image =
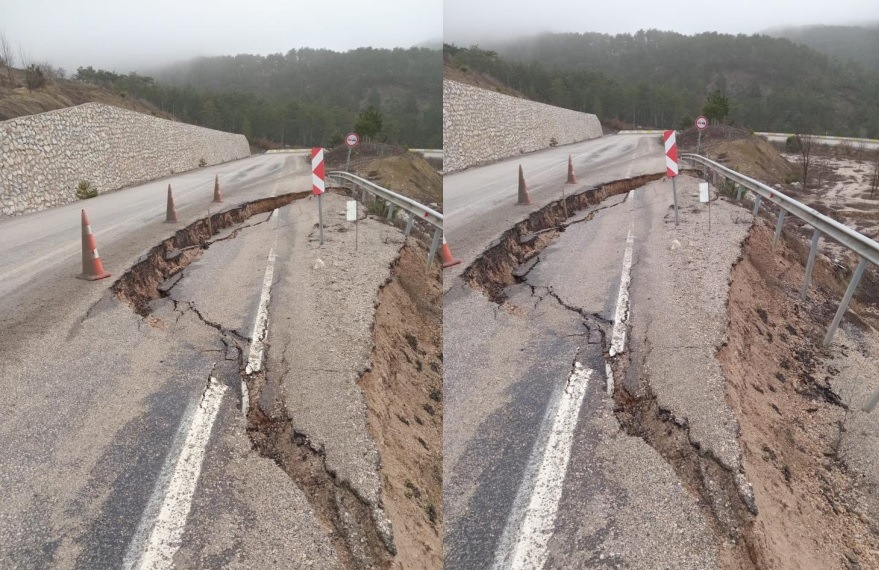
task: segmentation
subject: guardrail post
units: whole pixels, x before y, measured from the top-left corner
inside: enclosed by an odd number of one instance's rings
[[[758,214],[761,203],[761,197],[760,195],[755,193],[755,200],[753,212],[753,216],[756,217]]]
[[[817,252],[818,244],[821,233],[817,228],[815,228],[812,236],[809,254],[805,271],[804,281],[801,293],[801,298],[805,300],[808,295],[808,291],[815,259]]]
[[[388,202],[388,210],[387,217],[388,221],[393,219],[394,209],[394,205],[392,202]]]
[[[734,188],[736,191],[736,199],[737,201],[741,201],[742,197],[742,193],[744,189],[744,187],[734,182]]]
[[[441,237],[442,231],[440,228],[435,228],[434,234],[430,251],[427,260],[428,267],[433,260],[439,245],[439,242]]]
[[[824,346],[829,346],[841,320],[847,309],[854,294],[856,288],[866,268],[867,258],[861,257],[852,277],[841,303],[824,339]]]
[[[408,238],[412,228],[415,220],[415,216],[414,212],[410,212],[409,215],[404,234],[404,238]]]
[[[772,247],[774,252],[782,232],[783,225],[787,211],[783,209],[781,209],[780,213],[779,213],[774,235]]]

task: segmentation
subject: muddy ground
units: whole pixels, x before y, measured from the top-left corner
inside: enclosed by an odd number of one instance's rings
[[[381,457],[381,472],[384,508],[393,524],[397,555],[394,560],[394,568],[442,568],[442,432],[443,410],[442,387],[442,333],[441,270],[436,263],[425,269],[426,248],[410,240],[392,267],[391,280],[381,289],[376,309],[372,366],[359,380],[369,411],[368,425]]]
[[[826,363],[831,353],[820,345],[839,298],[839,283],[829,262],[818,258],[810,297],[804,301],[798,296],[803,277],[802,246],[781,244],[776,252],[771,252],[772,229],[762,221],[753,227],[743,247],[742,257],[731,272],[728,341],[717,354],[728,382],[728,401],[738,419],[745,472],[754,489],[759,514],[745,533],[752,564],[757,568],[879,568],[879,535],[876,523],[860,506],[860,495],[868,491],[838,453],[837,447],[848,407],[833,390],[830,382],[839,369]]]

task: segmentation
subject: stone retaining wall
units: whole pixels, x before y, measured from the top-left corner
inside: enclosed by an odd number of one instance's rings
[[[244,136],[209,129],[159,118],[103,104],[89,103],[77,106],[0,122],[0,214],[8,216],[41,210],[77,200],[76,187],[81,180],[89,181],[102,193],[197,168],[202,157],[208,166],[250,156],[249,146]]]
[[[555,144],[561,145],[595,138],[602,135],[602,128],[596,115],[573,111],[510,96],[448,80],[443,80],[443,141],[445,157],[444,168],[447,173],[521,154],[547,148]]]

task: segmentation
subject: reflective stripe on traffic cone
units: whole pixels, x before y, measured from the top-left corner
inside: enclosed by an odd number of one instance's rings
[[[166,223],[176,223],[179,221],[177,215],[172,193],[171,185],[169,184],[167,192],[167,196]]]
[[[96,280],[106,278],[112,275],[104,271],[98,252],[95,241],[86,212],[83,209],[81,214],[82,228],[82,274],[78,275],[77,278],[88,280]]]
[[[219,185],[218,179],[218,175],[216,175],[215,178],[214,196],[213,201],[215,203],[222,203],[223,201],[222,196]]]
[[[576,178],[574,172],[571,155],[569,153],[568,170],[567,179],[566,184],[576,184]]]
[[[527,192],[527,187],[525,183],[524,177],[523,170],[521,165],[519,165],[519,175],[518,198],[518,205],[531,205],[531,200]]]
[[[452,255],[449,247],[443,234],[442,251],[442,266],[444,269],[461,263],[462,260],[454,259]]]

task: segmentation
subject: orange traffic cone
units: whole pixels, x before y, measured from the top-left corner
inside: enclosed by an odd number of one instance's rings
[[[576,184],[576,178],[574,172],[571,155],[569,153],[568,170],[567,179],[566,184]]]
[[[165,223],[176,223],[179,221],[177,215],[173,198],[172,193],[171,185],[169,183],[167,194],[167,201],[166,218]]]
[[[82,228],[82,274],[76,276],[78,278],[88,280],[97,280],[109,277],[112,275],[104,271],[98,252],[95,241],[86,212],[83,209],[81,214]]]
[[[531,200],[527,192],[527,187],[524,178],[523,170],[521,165],[519,165],[519,174],[518,197],[518,205],[531,205]]]
[[[222,196],[219,185],[218,179],[218,175],[216,175],[215,180],[214,194],[213,203],[222,203],[223,201]]]
[[[454,259],[452,255],[449,247],[443,234],[442,255],[442,265],[443,269],[456,265],[461,263],[462,260]]]

